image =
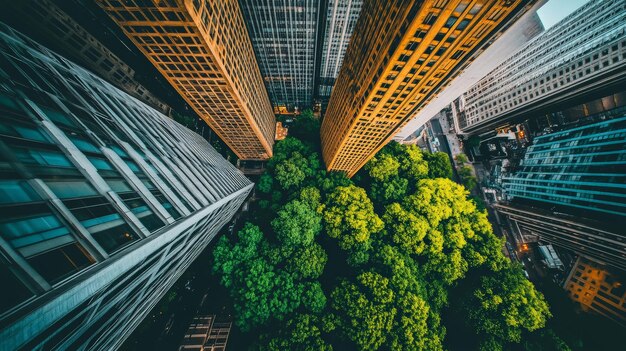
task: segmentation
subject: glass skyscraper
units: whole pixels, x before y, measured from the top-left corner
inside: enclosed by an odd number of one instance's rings
[[[252,183],[222,157],[201,137],[89,72],[46,49],[5,25],[0,23],[0,259],[0,273],[3,289],[0,305],[0,350],[26,349],[114,349],[118,347],[238,209],[252,188]]]
[[[626,116],[602,121],[545,135],[535,138],[533,145],[528,148],[519,169],[512,175],[503,178],[503,185],[508,196],[512,198],[519,198],[562,207],[565,211],[584,210],[585,217],[601,219],[608,217],[626,219]]]
[[[538,235],[540,239],[617,268],[626,269],[626,237],[621,226],[626,219],[626,115],[617,118],[601,120],[595,122],[537,137],[527,151],[519,166],[511,175],[503,177],[503,188],[510,203],[496,205],[496,209],[514,222],[517,229],[527,234]]]

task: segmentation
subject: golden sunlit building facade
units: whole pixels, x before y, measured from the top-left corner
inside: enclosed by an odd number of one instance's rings
[[[578,302],[583,310],[594,312],[612,320],[621,325],[626,327],[626,274],[624,271],[614,270],[584,257],[579,257],[576,262],[563,286],[572,300]]]
[[[333,89],[327,111],[322,123],[321,134],[324,161],[329,170],[344,171],[351,177],[411,119],[414,114],[427,104],[481,52],[506,27],[512,23],[511,19],[526,11],[536,1],[506,0],[445,0],[411,1],[365,0],[342,66]]]
[[[270,101],[261,76],[240,8],[236,0],[132,0],[124,1],[98,0],[99,4],[120,27],[131,40],[199,115],[242,160],[261,160],[271,158],[275,127],[275,119]]]

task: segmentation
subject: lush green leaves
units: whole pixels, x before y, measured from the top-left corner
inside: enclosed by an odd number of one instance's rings
[[[356,246],[365,247],[369,247],[370,236],[379,232],[383,229],[383,221],[374,213],[373,205],[367,196],[364,189],[352,185],[345,187],[338,187],[328,197],[323,215],[327,233],[332,238],[338,239],[340,247],[345,250],[350,250],[356,248]]]
[[[502,269],[494,274],[482,277],[479,286],[468,298],[465,306],[468,317],[468,322],[478,333],[482,333],[503,342],[521,342],[522,330],[533,331],[543,327],[547,319],[551,316],[548,306],[543,297],[535,288],[532,283],[525,278],[519,266],[511,264],[506,268]]]

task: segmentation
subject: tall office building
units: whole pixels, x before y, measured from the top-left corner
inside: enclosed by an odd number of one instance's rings
[[[325,109],[331,94],[332,88],[341,68],[344,56],[355,26],[360,14],[363,0],[329,0],[327,6],[324,26],[322,35],[323,39],[323,44],[321,48],[319,75],[316,90],[316,98],[321,102]]]
[[[600,219],[617,218],[626,220],[626,115],[622,117],[596,122],[537,137],[526,151],[524,158],[513,174],[503,177],[502,181],[504,190],[508,198],[525,200],[543,203],[547,206],[557,206],[569,212],[576,211],[584,212],[585,217]]]
[[[397,2],[384,0],[365,1],[348,48],[321,127],[323,157],[329,170],[345,171],[349,177],[353,175],[409,121],[413,115],[431,101],[449,81],[461,72],[461,68],[475,58],[476,51],[484,45],[507,24],[509,19],[528,8],[535,1],[450,1],[442,0]]]
[[[275,0],[269,1],[239,0],[265,84],[276,113],[290,112],[296,107],[301,109],[312,105],[312,99],[314,92],[314,72],[316,64],[316,51],[318,47],[317,35],[321,1],[313,0]]]
[[[502,178],[504,191],[511,204],[498,206],[498,210],[513,219],[521,229],[538,236],[544,240],[619,268],[626,270],[626,236],[619,226],[626,218],[626,117],[622,112],[621,117],[595,122],[534,138],[534,144],[527,149],[524,159],[513,173]]]
[[[622,0],[592,0],[520,49],[468,90],[462,97],[462,109],[458,116],[459,127],[462,132],[470,134],[483,133],[508,124],[525,116],[578,101],[612,93],[626,85],[626,3]]]
[[[616,225],[606,221],[596,221],[540,207],[534,207],[529,204],[511,203],[501,203],[493,206],[499,213],[505,215],[516,229],[525,237],[538,236],[540,240],[571,251],[597,261],[626,271],[626,235]]]
[[[110,350],[118,348],[122,343],[237,210],[254,185],[225,160],[201,137],[75,64],[55,54],[8,27],[0,23],[0,274],[3,290],[0,306],[0,350],[54,350],[85,349]]]
[[[51,44],[52,49],[75,62],[89,69],[117,87],[155,108],[165,114],[169,113],[170,107],[154,95],[135,79],[135,71],[93,36],[55,3],[49,0],[23,0],[7,2],[2,18],[10,25],[37,41]]]
[[[99,4],[121,28],[130,39],[181,95],[198,114],[235,153],[242,160],[263,160],[271,157],[274,139],[275,119],[240,9],[235,0],[171,0],[167,1],[149,0],[118,1],[114,0],[98,0]]]
[[[512,18],[513,23],[503,31],[501,31],[491,39],[492,43],[455,78],[427,105],[413,116],[411,120],[394,136],[394,140],[399,142],[405,139],[412,133],[423,126],[442,110],[452,106],[455,113],[453,102],[474,85],[516,51],[545,30],[537,11],[546,4],[548,0],[538,0],[526,13],[519,13],[519,18]]]

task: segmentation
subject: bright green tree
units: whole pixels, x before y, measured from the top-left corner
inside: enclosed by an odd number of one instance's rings
[[[519,265],[510,264],[505,268],[492,274],[481,277],[479,285],[464,301],[464,307],[468,316],[467,323],[478,333],[491,337],[496,341],[504,343],[509,342],[520,343],[523,331],[533,331],[544,327],[547,319],[551,316],[548,306],[542,294],[536,290],[533,284],[525,278]]]
[[[327,234],[332,238],[338,239],[339,246],[345,250],[350,250],[354,249],[358,246],[368,248],[370,244],[370,236],[379,232],[383,229],[383,222],[374,211],[373,204],[367,196],[364,189],[351,185],[346,187],[338,187],[328,196],[324,209],[323,216]]]
[[[297,199],[289,202],[278,211],[277,216],[271,223],[273,229],[276,234],[278,240],[286,246],[292,248],[297,246],[308,245],[312,244],[315,236],[321,231],[322,227],[321,220],[321,216],[316,210],[306,203]]]

